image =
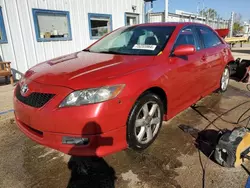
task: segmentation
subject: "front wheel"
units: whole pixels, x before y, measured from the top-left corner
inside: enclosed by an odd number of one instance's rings
[[[163,104],[160,98],[156,95],[151,93],[147,93],[138,99],[131,111],[127,124],[127,139],[129,147],[136,150],[141,150],[145,149],[150,145],[151,145],[157,136],[161,127],[163,119],[163,115],[164,111]]]
[[[221,77],[220,84],[220,90],[221,92],[225,92],[227,90],[229,83],[230,75],[230,71],[229,66],[226,66]]]

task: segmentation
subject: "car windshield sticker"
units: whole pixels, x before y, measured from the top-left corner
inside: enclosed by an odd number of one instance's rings
[[[153,45],[139,44],[135,44],[132,49],[145,50],[149,50],[154,51],[157,45]]]

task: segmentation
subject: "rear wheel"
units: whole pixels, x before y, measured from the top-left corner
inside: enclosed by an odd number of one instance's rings
[[[229,83],[230,75],[230,71],[229,66],[226,66],[221,77],[220,84],[220,90],[221,92],[225,92],[227,90]]]
[[[163,115],[164,111],[163,104],[160,98],[156,95],[151,93],[147,93],[138,99],[133,108],[128,119],[127,126],[127,139],[129,147],[130,147],[136,150],[141,150],[145,149],[150,145],[151,145],[157,136],[161,127],[163,119]]]

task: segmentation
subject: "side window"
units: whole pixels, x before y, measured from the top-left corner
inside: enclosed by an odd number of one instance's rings
[[[179,46],[182,45],[192,45],[196,47],[196,50],[200,50],[201,49],[200,45],[201,44],[197,42],[195,33],[191,27],[187,27],[185,28],[180,32],[178,37],[174,46],[174,49]]]
[[[205,48],[209,48],[217,46],[221,44],[222,44],[222,43],[218,36],[210,29],[206,27],[199,27],[199,31],[203,39],[204,45]]]

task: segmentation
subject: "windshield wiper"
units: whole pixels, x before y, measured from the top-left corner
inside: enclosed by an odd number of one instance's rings
[[[129,54],[120,52],[112,51],[99,51],[96,53],[100,53],[113,54],[118,54],[123,55],[127,55]]]
[[[85,50],[81,50],[87,52],[92,52],[88,49],[83,49]]]

